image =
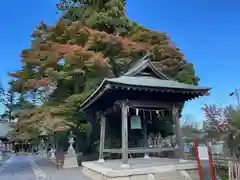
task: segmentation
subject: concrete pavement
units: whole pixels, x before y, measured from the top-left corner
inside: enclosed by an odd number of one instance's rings
[[[35,156],[34,159],[36,163],[40,168],[50,179],[51,180],[66,180],[67,177],[70,180],[91,180],[85,176],[81,173],[81,169],[80,167],[76,168],[63,169],[57,170],[56,165],[51,162],[44,159],[40,157]]]
[[[18,156],[13,156],[6,161],[0,171],[0,180],[36,180],[33,170],[32,171],[31,165],[27,156],[24,156],[20,155]]]
[[[80,168],[63,169],[57,170],[56,166],[51,162],[42,157],[36,156],[18,155],[10,158],[5,164],[2,170],[0,170],[0,180],[64,180],[67,178],[71,180],[90,180],[90,179],[83,175]]]

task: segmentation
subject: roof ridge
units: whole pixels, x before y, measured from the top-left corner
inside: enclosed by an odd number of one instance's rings
[[[144,56],[136,62],[133,66],[128,69],[128,71],[123,75],[130,75],[141,67],[140,65],[143,65],[149,61],[149,54],[147,54]]]
[[[151,61],[151,55],[148,51],[148,53],[135,63],[124,75],[125,76],[134,76],[142,71],[148,67],[150,68],[155,75],[161,79],[169,80],[169,78],[161,72],[155,67]]]

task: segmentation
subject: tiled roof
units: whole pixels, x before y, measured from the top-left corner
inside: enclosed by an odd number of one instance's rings
[[[193,97],[196,97],[206,95],[210,89],[206,87],[201,87],[178,82],[170,79],[162,73],[156,69],[152,63],[151,64],[151,59],[149,55],[147,55],[142,58],[134,65],[122,76],[114,78],[107,78],[103,80],[103,81],[93,94],[90,95],[83,104],[79,106],[84,109],[84,108],[89,107],[89,105],[94,103],[98,98],[104,94],[104,92],[108,90],[110,86],[125,88],[132,90],[139,89],[147,91],[153,89],[162,92],[174,92],[176,89],[176,92],[190,93],[194,93]]]
[[[186,84],[184,83],[180,83],[176,81],[170,80],[162,80],[154,77],[140,76],[133,77],[125,76],[120,76],[122,77],[106,79],[107,82],[120,84],[125,85],[140,86],[145,87],[166,88],[175,89],[194,90],[207,90],[210,88],[205,87],[201,87],[193,85]]]

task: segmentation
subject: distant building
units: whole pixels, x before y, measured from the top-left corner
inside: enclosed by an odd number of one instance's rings
[[[11,124],[11,123],[4,121],[3,120],[0,124],[0,135],[1,147],[2,145],[1,150],[6,151],[11,151],[12,149],[12,144],[9,140],[8,138],[8,134],[12,131]]]
[[[0,140],[6,140],[7,138],[8,133],[11,131],[12,131],[12,129],[9,122],[1,122],[0,125]]]

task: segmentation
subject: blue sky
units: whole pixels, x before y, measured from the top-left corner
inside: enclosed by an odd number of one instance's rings
[[[200,110],[204,103],[231,104],[236,104],[236,99],[227,95],[236,87],[240,87],[238,78],[240,77],[239,43],[240,41],[240,1],[236,0],[191,0],[167,0],[163,1],[157,0],[127,0],[127,14],[130,18],[151,29],[167,32],[174,42],[181,50],[185,55],[186,59],[195,65],[196,73],[201,77],[200,85],[212,87],[211,96],[198,99],[188,103],[185,107],[184,114],[189,116],[194,122],[203,119],[203,114]],[[25,0],[20,1],[3,1],[1,8],[0,15],[2,18],[0,32],[1,45],[0,52],[1,56],[0,77],[4,85],[8,81],[7,72],[14,71],[20,67],[21,60],[19,56],[21,50],[30,46],[30,38],[29,36],[38,23],[42,20],[48,23],[53,24],[57,19],[55,4],[59,1],[55,0],[43,0],[39,1]]]

